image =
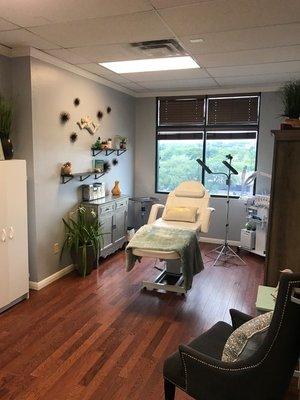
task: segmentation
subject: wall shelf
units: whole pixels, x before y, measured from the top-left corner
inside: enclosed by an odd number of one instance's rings
[[[64,184],[68,183],[68,182],[77,177],[80,179],[78,180],[82,182],[84,181],[93,175],[95,180],[99,179],[101,177],[106,173],[104,172],[99,173],[93,172],[78,172],[80,173],[69,174],[71,175],[61,174],[61,183]]]
[[[92,150],[92,154],[94,157],[104,152],[105,156],[108,156],[114,153],[116,153],[117,156],[119,156],[126,152],[128,150],[126,149],[102,149],[104,150],[90,149]]]

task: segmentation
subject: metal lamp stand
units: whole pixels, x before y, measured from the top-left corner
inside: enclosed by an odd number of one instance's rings
[[[230,198],[230,194],[231,176],[232,174],[236,175],[239,173],[231,166],[232,158],[233,158],[230,154],[225,157],[229,160],[229,164],[227,161],[223,161],[223,163],[228,169],[228,174],[222,172],[218,173],[212,172],[209,167],[206,166],[201,160],[197,160],[200,165],[210,174],[221,175],[225,175],[226,177],[227,190],[226,209],[226,216],[225,235],[224,244],[218,246],[207,253],[206,255],[212,253],[219,253],[211,266],[217,266],[219,262],[224,265],[230,260],[234,258],[238,259],[243,265],[246,265],[245,261],[232,249],[228,242],[229,230],[229,220]]]

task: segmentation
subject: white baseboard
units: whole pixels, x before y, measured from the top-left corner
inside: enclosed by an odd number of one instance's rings
[[[29,288],[35,290],[39,290],[43,288],[51,283],[55,281],[74,270],[74,268],[73,264],[71,264],[53,274],[46,278],[38,282],[30,281],[29,284]]]
[[[224,239],[214,238],[204,237],[200,237],[200,242],[216,244],[222,244],[224,243]],[[230,240],[228,241],[229,245],[234,246],[240,246],[240,241],[236,241]]]

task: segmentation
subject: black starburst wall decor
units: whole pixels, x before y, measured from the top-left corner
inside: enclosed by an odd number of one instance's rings
[[[107,161],[106,160],[103,164],[103,171],[106,173],[110,171],[111,167],[110,163]]]
[[[112,161],[113,166],[117,166],[119,162],[115,157]]]
[[[70,119],[70,114],[67,112],[61,112],[60,116],[60,120],[62,124],[63,124],[67,123]]]
[[[70,136],[70,141],[73,143],[77,141],[78,137],[78,136],[76,132],[72,132]]]
[[[73,101],[75,107],[79,106],[80,104],[80,100],[78,97],[74,99],[74,103]]]
[[[103,112],[99,110],[97,113],[97,117],[100,121],[101,120],[103,116]]]

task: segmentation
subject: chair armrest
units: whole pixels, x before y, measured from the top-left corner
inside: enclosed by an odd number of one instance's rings
[[[158,213],[161,210],[165,208],[165,205],[161,204],[153,204],[151,208],[151,209],[148,220],[147,224],[152,224],[157,219]]]
[[[235,330],[245,323],[252,319],[253,317],[249,315],[234,309],[230,309],[230,313],[232,322],[233,329]]]
[[[245,392],[245,389],[251,380],[257,373],[257,368],[248,369],[245,362],[226,363],[208,356],[195,350],[188,346],[184,345],[180,345],[179,350],[183,366],[185,378],[185,391],[192,397],[196,399],[217,400],[240,400]]]
[[[206,208],[203,214],[202,219],[201,228],[201,232],[206,233],[208,232],[209,228],[211,215],[215,210],[215,209],[211,207],[207,207],[209,208]]]

